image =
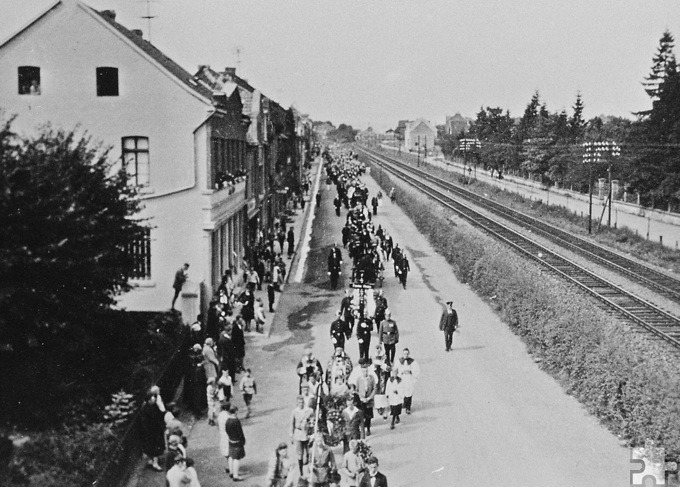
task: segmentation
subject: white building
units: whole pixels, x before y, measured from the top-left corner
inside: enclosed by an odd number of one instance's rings
[[[427,120],[421,118],[405,123],[404,140],[404,146],[407,151],[420,151],[430,151],[434,148],[437,132],[436,128]]]
[[[194,320],[226,267],[241,264],[246,203],[244,170],[248,119],[242,116],[242,106],[237,89],[231,97],[217,96],[143,38],[140,31],[131,31],[115,22],[115,13],[111,11],[98,12],[77,0],[61,0],[55,2],[18,32],[0,44],[0,102],[6,116],[17,114],[13,128],[23,134],[34,134],[39,125],[49,122],[53,127],[68,130],[78,127],[112,148],[110,156],[120,159],[133,179],[142,185],[143,218],[148,218],[151,229],[147,240],[134,244],[138,266],[134,290],[121,297],[120,305],[130,310],[161,311],[170,308],[174,273],[185,262],[190,264],[189,277],[177,306],[186,320]],[[220,183],[238,175],[234,184]]]

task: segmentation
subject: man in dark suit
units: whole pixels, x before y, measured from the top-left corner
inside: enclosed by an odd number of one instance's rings
[[[172,301],[171,309],[174,310],[175,308],[175,303],[178,297],[185,282],[187,281],[188,275],[189,264],[186,263],[176,272],[173,284],[174,294]]]
[[[379,466],[377,457],[370,457],[366,462],[368,468],[368,472],[366,472],[359,483],[359,487],[388,487],[388,483],[385,475],[379,472],[378,469]]]
[[[453,338],[453,333],[458,329],[458,318],[456,310],[453,307],[453,301],[446,302],[446,309],[444,310],[440,319],[439,329],[445,333],[445,339],[446,351],[450,351],[452,346]]]
[[[333,247],[330,252],[328,258],[328,271],[331,281],[331,288],[336,289],[338,281],[338,278],[341,272],[342,254],[340,250],[337,246],[337,244],[333,244]]]

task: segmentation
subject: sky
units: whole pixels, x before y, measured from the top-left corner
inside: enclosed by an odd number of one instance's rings
[[[473,119],[482,106],[508,108],[512,116],[520,116],[536,90],[550,111],[571,110],[577,93],[581,93],[587,118],[603,114],[627,117],[652,105],[640,84],[649,71],[664,29],[680,37],[680,0],[572,0],[568,2],[541,0],[327,0],[150,0],[152,43],[193,74],[201,63],[217,69],[236,65],[238,74],[284,107],[292,105],[315,120],[350,124],[355,128],[394,129],[400,119],[424,118],[438,124],[457,112]],[[54,0],[0,0],[0,39],[4,40]],[[130,29],[141,28],[148,40],[147,0],[83,0],[93,8],[116,10],[118,21]]]

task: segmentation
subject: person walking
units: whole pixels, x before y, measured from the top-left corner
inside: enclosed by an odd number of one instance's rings
[[[378,199],[375,195],[371,200],[371,203],[373,211],[373,215],[375,216],[377,215],[378,205]]]
[[[342,254],[336,243],[334,243],[328,257],[328,273],[330,277],[331,285],[332,290],[337,288],[338,278],[341,273],[342,258]]]
[[[420,367],[417,361],[410,357],[410,351],[408,348],[404,348],[402,356],[396,365],[397,374],[401,380],[403,396],[403,407],[407,414],[411,415],[412,398],[414,391],[415,384],[420,375]]]
[[[245,456],[245,447],[246,441],[240,421],[237,416],[238,409],[235,405],[231,405],[229,409],[229,415],[225,425],[225,429],[229,438],[229,468],[231,477],[235,481],[245,480],[239,474],[240,462]]]
[[[300,395],[297,399],[297,406],[293,409],[292,416],[291,442],[295,447],[298,462],[299,472],[302,477],[303,474],[303,465],[308,462],[309,448],[309,438],[308,431],[314,412],[312,409],[306,406],[304,398]]]
[[[287,234],[288,252],[288,258],[292,258],[293,252],[294,254],[295,244],[295,240],[294,231],[292,227],[290,227]]]
[[[404,252],[401,256],[399,268],[399,279],[404,289],[406,289],[407,278],[410,271],[410,267],[408,259]]]
[[[356,385],[356,391],[359,398],[359,407],[362,411],[364,416],[365,436],[371,436],[371,423],[373,416],[374,402],[374,398],[378,390],[377,386],[378,386],[376,379],[370,372],[369,367],[371,364],[369,360],[364,360],[361,364],[361,375],[358,377]]]
[[[188,278],[188,274],[189,264],[185,263],[175,274],[173,285],[174,293],[171,306],[171,310],[175,310],[175,304],[184,284]]]
[[[344,350],[345,340],[347,333],[347,326],[344,319],[344,315],[338,311],[336,320],[333,321],[330,328],[330,334],[332,345],[334,349],[340,348]]]
[[[390,373],[390,377],[387,382],[385,391],[390,409],[391,421],[390,429],[394,429],[396,424],[400,423],[400,415],[402,410],[403,398],[401,379],[398,377],[397,370],[393,368]]]
[[[323,433],[318,431],[314,439],[314,445],[312,455],[311,481],[310,483],[311,487],[328,487],[332,473],[336,470],[336,466],[335,457],[331,449],[325,445]]]
[[[373,321],[369,318],[360,318],[359,322],[357,326],[357,330],[356,334],[359,347],[359,358],[368,359],[369,355],[370,345],[373,328]]]
[[[367,467],[367,472],[363,476],[358,486],[361,487],[388,487],[387,477],[379,471],[379,463],[377,458],[373,456],[367,459],[366,463]]]
[[[142,452],[147,456],[148,460],[147,466],[157,471],[163,470],[159,463],[159,457],[165,452],[165,428],[164,413],[159,406],[158,401],[158,395],[152,392],[148,392],[145,402],[141,409],[141,413],[140,429],[142,440]]]
[[[341,414],[345,424],[345,427],[343,439],[343,453],[346,453],[351,449],[349,444],[351,440],[359,440],[365,438],[365,424],[363,411],[356,407],[353,395],[349,395],[346,401],[346,407],[343,409]]]
[[[365,463],[362,458],[358,453],[358,441],[353,439],[349,441],[349,451],[345,452],[342,462],[338,470],[342,476],[342,487],[357,487],[366,469]]]
[[[458,316],[456,311],[453,307],[453,301],[449,301],[446,303],[446,307],[441,316],[439,326],[440,331],[444,331],[445,339],[445,351],[450,351],[453,344],[453,334],[458,328]]]
[[[334,199],[334,204],[336,216],[340,217],[341,211],[342,201],[339,195],[337,195]]]
[[[391,310],[388,308],[385,312],[385,318],[380,325],[378,333],[379,338],[379,342],[383,344],[386,356],[386,360],[389,365],[393,364],[396,351],[396,346],[399,341],[399,331],[396,322],[391,317]]]
[[[244,402],[245,402],[247,410],[246,418],[249,418],[251,414],[251,407],[250,407],[253,395],[257,393],[257,386],[255,381],[252,375],[251,369],[247,368],[244,376],[240,379],[239,389],[241,390]]]
[[[272,455],[270,456],[266,481],[268,487],[287,487],[292,486],[292,478],[289,482],[289,477],[292,477],[292,467],[288,454],[288,447],[286,443],[282,441],[278,446]]]

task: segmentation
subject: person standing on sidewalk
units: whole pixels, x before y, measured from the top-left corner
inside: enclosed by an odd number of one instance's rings
[[[450,351],[453,343],[453,335],[458,327],[458,316],[456,311],[453,307],[453,301],[446,302],[446,307],[441,316],[439,326],[440,331],[444,331],[445,337],[445,351]]]
[[[244,447],[246,442],[241,423],[237,416],[238,409],[235,405],[231,405],[229,409],[229,415],[225,425],[225,429],[229,438],[229,468],[231,477],[235,481],[245,480],[239,474],[240,462],[245,456],[245,451]]]
[[[396,351],[396,346],[399,341],[399,331],[396,322],[391,317],[391,310],[387,309],[385,312],[385,318],[380,325],[378,334],[380,343],[382,343],[384,347],[386,356],[386,360],[389,365],[393,364]]]
[[[221,409],[217,417],[218,432],[220,453],[227,461],[227,465],[225,468],[225,472],[230,475],[231,475],[229,459],[229,437],[226,431],[226,423],[229,417],[230,402],[223,402],[221,405]]]
[[[189,265],[190,264],[186,263],[176,272],[173,284],[174,294],[172,301],[171,310],[175,310],[175,303],[181,291],[184,284],[188,278],[188,273]]]

